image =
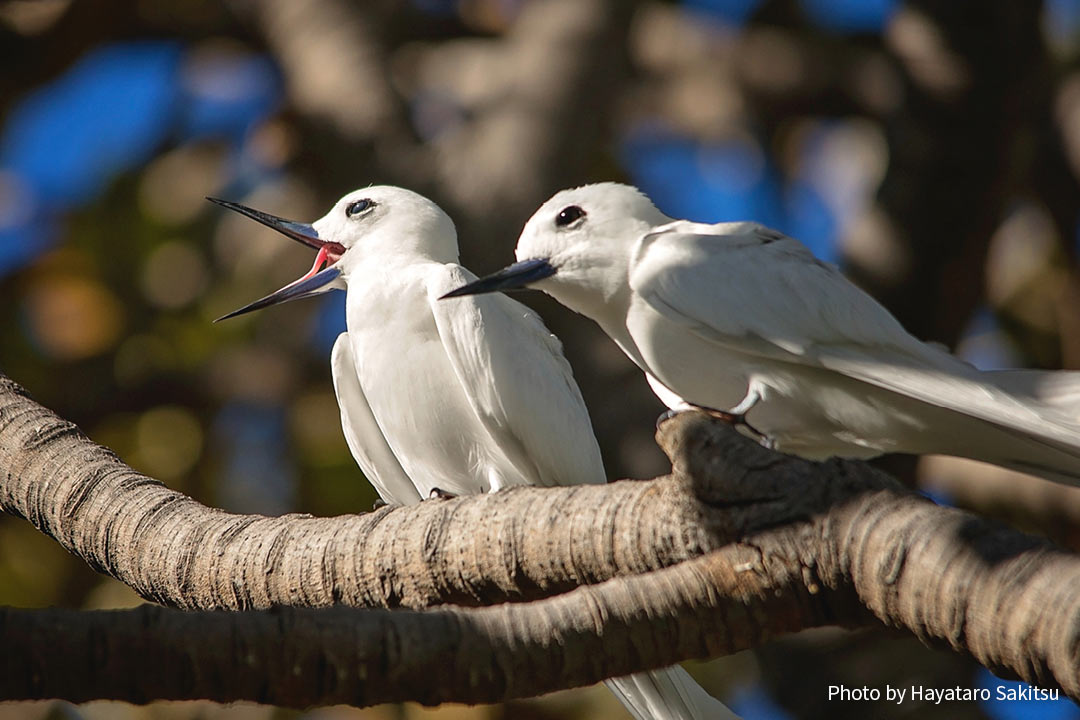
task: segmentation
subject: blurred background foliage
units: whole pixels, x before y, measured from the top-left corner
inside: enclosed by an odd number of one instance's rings
[[[920,337],[948,344],[978,366],[1080,367],[1080,292],[1075,261],[1080,235],[1080,0],[640,0],[116,0],[0,0],[0,369],[132,465],[205,502],[240,512],[365,512],[374,498],[343,443],[329,375],[328,350],[345,323],[341,294],[213,324],[212,319],[291,280],[309,267],[311,253],[241,217],[223,214],[202,197],[217,195],[298,220],[313,221],[346,191],[375,182],[404,185],[436,199],[458,222],[463,263],[482,275],[509,261],[520,226],[540,203],[559,188],[612,178],[640,185],[667,214],[702,221],[756,219],[798,237],[881,299]],[[827,703],[827,685],[996,687],[1001,681],[962,658],[878,633],[820,630],[692,669],[705,686],[750,718],[832,717],[1077,718],[1073,703],[901,706]],[[623,354],[592,325],[535,293],[527,298],[562,338],[590,408],[611,477],[653,477],[667,468],[650,435],[659,405]],[[0,704],[0,718],[49,717],[570,718],[627,716],[608,694],[596,688],[503,706],[426,710],[410,705],[294,713],[255,707],[162,702],[146,708],[112,704]],[[953,460],[898,458],[885,464],[942,501],[970,506],[1080,548],[1080,498],[1076,493]],[[95,574],[22,521],[0,516],[0,603],[28,606],[117,607],[139,602],[127,588]]]

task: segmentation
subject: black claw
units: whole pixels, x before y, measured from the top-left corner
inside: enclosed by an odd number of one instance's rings
[[[729,424],[733,426],[747,425],[744,415],[737,414],[726,411],[711,408],[701,407],[700,409],[708,415]]]
[[[730,412],[702,406],[694,406],[698,409],[710,416],[729,424],[767,449],[775,450],[775,440],[769,436],[753,427],[746,419],[745,414],[735,414]]]
[[[656,420],[655,426],[658,431],[662,425],[673,418],[682,411],[671,409],[669,409],[659,415]]]
[[[433,487],[429,493],[428,499],[433,499],[446,500],[455,498],[458,495],[443,490],[437,487]]]

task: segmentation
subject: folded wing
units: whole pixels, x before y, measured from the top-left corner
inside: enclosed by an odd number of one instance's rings
[[[558,339],[551,334],[532,310],[500,294],[484,295],[438,300],[445,293],[477,278],[458,265],[444,265],[428,279],[428,293],[439,334],[457,375],[469,398],[470,404],[498,446],[533,485],[557,485],[606,482],[606,477],[588,413]]]
[[[386,503],[403,505],[419,502],[422,498],[411,480],[402,468],[397,458],[388,444],[373,414],[359,382],[348,332],[340,333],[334,345],[331,357],[331,365],[335,392],[340,410],[342,429],[348,446],[359,467]]]
[[[634,291],[661,315],[717,345],[767,359],[827,369],[883,389],[977,420],[989,427],[1021,442],[1014,447],[986,448],[989,454],[998,449],[1018,456],[982,458],[1062,480],[1054,474],[1061,473],[1074,485],[1080,477],[1080,425],[1076,406],[1044,402],[1034,394],[1017,394],[1018,388],[1043,386],[1034,374],[983,373],[942,350],[913,338],[885,308],[849,281],[834,267],[818,260],[798,241],[753,223],[707,225],[675,221],[641,240],[629,281]],[[1054,384],[1080,388],[1080,373],[1055,372]]]

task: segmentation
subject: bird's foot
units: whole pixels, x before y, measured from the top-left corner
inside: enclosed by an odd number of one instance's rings
[[[767,449],[775,450],[775,439],[756,429],[747,421],[745,413],[733,412],[700,406],[694,406],[699,410],[712,417],[729,424],[742,434],[754,440]]]
[[[378,510],[389,505],[389,503],[381,498],[377,498],[373,503],[372,507],[372,511]]]
[[[428,499],[433,499],[446,500],[455,498],[457,495],[441,489],[437,487],[433,487],[429,493]]]

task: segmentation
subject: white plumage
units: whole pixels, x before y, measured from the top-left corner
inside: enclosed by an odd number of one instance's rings
[[[337,264],[347,285],[346,315],[348,332],[339,337],[335,348],[333,370],[344,429],[363,469],[370,473],[384,501],[401,504],[427,497],[434,488],[453,494],[485,492],[513,485],[551,485],[605,481],[604,470],[585,406],[559,344],[532,310],[506,297],[474,298],[455,304],[437,302],[439,295],[476,277],[457,264],[456,238],[451,220],[427,199],[399,188],[373,187],[355,193],[376,203],[370,214],[357,221],[335,211],[313,225],[321,237],[339,242],[347,249]],[[388,449],[398,463],[380,462],[373,448]],[[347,207],[353,196],[346,196],[337,207]]]
[[[558,341],[532,310],[502,295],[465,298],[455,302],[438,302],[442,295],[477,278],[459,265],[456,233],[450,218],[426,198],[397,187],[370,187],[345,195],[327,215],[309,227],[228,203],[222,203],[320,249],[320,259],[305,277],[238,312],[347,285],[346,331],[337,338],[332,355],[332,369],[345,437],[353,456],[384,502],[409,505],[428,497],[435,488],[454,495],[487,492],[514,485],[561,485],[607,481],[585,404]],[[736,717],[703,690],[680,667],[611,680],[607,683],[637,720],[710,720]],[[333,261],[321,271],[322,260]]]
[[[517,245],[518,264],[453,293],[462,295],[526,285],[541,289],[572,309],[596,320],[647,376],[656,394],[673,410],[693,405],[745,414],[746,421],[778,449],[813,459],[835,456],[870,457],[886,452],[939,453],[974,458],[1072,484],[1080,481],[1080,373],[1021,371],[982,372],[931,344],[916,340],[878,303],[846,279],[835,267],[817,260],[800,242],[752,222],[702,224],[668,218],[634,187],[607,183],[559,192],[527,222]]]

